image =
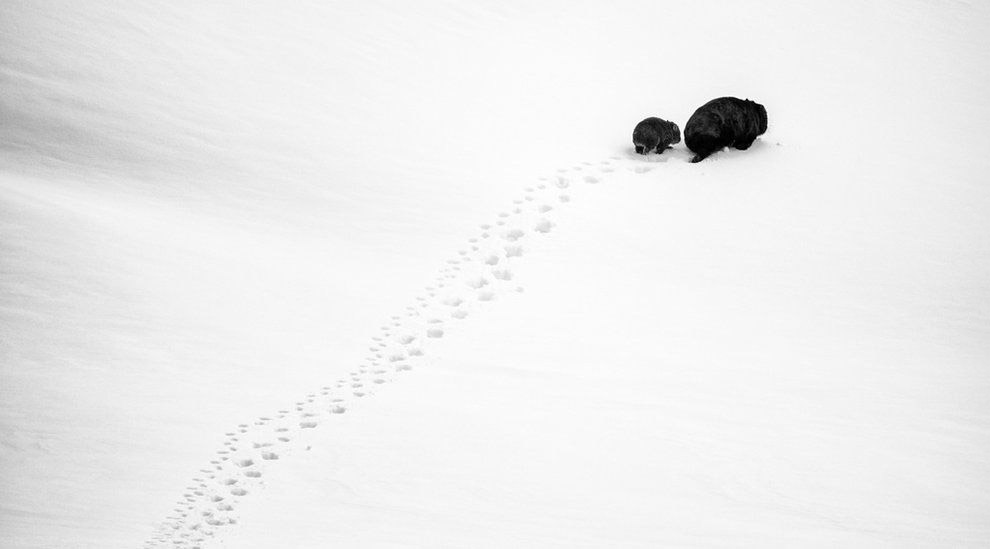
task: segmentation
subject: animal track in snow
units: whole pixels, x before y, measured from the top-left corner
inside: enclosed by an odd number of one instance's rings
[[[234,503],[263,487],[262,473],[308,447],[309,430],[338,419],[353,400],[378,394],[377,389],[402,379],[403,373],[421,366],[432,352],[430,346],[443,344],[443,319],[447,317],[462,321],[472,315],[473,308],[483,311],[506,294],[523,292],[523,287],[512,283],[515,277],[513,262],[523,257],[525,232],[549,233],[556,225],[544,217],[559,207],[563,212],[573,193],[583,193],[584,185],[574,186],[573,182],[599,183],[613,167],[611,159],[595,163],[584,162],[525,187],[509,206],[499,210],[494,222],[479,225],[480,232],[464,240],[469,246],[453,249],[454,253],[441,261],[440,268],[401,314],[393,314],[374,331],[364,356],[347,376],[322,386],[272,417],[262,416],[227,431],[223,446],[178,500],[179,505],[147,545],[151,547],[196,547],[195,538],[212,539],[238,520]],[[462,284],[473,290],[473,296],[449,295]]]
[[[466,282],[468,286],[474,289],[479,289],[487,285],[488,285],[488,281],[483,277],[477,277],[470,279]]]
[[[518,229],[512,229],[503,234],[503,239],[504,239],[510,242],[515,242],[521,238],[526,234],[522,230]]]

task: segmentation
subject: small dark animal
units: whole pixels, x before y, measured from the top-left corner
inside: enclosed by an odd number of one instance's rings
[[[633,140],[636,152],[640,154],[647,154],[654,151],[662,154],[664,150],[681,141],[680,130],[677,124],[655,117],[650,117],[640,122],[635,128],[633,134]]]
[[[696,153],[691,162],[696,163],[727,146],[742,150],[748,149],[757,137],[766,132],[768,119],[765,107],[748,99],[744,100],[732,97],[723,97],[710,101],[697,109],[687,122],[684,133],[685,143],[690,150]]]

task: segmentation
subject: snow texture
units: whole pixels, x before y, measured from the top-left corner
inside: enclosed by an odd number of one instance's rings
[[[0,548],[645,547],[956,547],[990,545],[990,155],[990,6],[962,1],[595,3],[539,2],[156,3],[55,1],[0,3],[0,480]],[[647,115],[683,123],[704,101],[729,94],[765,104],[770,128],[748,151],[725,150],[694,166],[685,145],[644,157],[632,152],[631,128]]]

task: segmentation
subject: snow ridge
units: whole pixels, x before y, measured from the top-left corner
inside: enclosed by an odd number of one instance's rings
[[[559,170],[551,177],[541,177],[490,222],[479,224],[477,233],[466,240],[465,246],[444,261],[435,278],[401,312],[391,315],[369,339],[367,355],[346,377],[329,383],[284,408],[239,425],[224,434],[224,442],[210,461],[193,476],[170,513],[143,546],[148,549],[170,547],[200,549],[222,537],[223,531],[238,523],[237,503],[265,487],[265,475],[282,460],[296,452],[310,450],[304,439],[306,430],[315,429],[348,411],[353,402],[377,394],[383,387],[422,365],[429,351],[441,342],[449,324],[463,321],[501,298],[525,291],[514,276],[513,266],[527,254],[526,242],[553,231],[555,210],[570,203],[577,184],[592,185],[603,183],[620,166],[640,175],[654,169],[650,164],[624,162],[618,155],[598,162],[586,162]]]

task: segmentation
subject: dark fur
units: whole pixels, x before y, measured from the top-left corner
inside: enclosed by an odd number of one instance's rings
[[[684,130],[685,143],[690,150],[696,153],[691,162],[699,162],[715,152],[729,146],[742,150],[748,149],[757,137],[767,131],[767,111],[764,106],[748,99],[744,100],[732,97],[722,97],[708,102],[696,110],[687,123]]]
[[[677,124],[655,117],[650,117],[640,122],[635,128],[633,134],[633,142],[637,153],[644,154],[654,151],[661,153],[672,145],[681,142],[680,130]]]

